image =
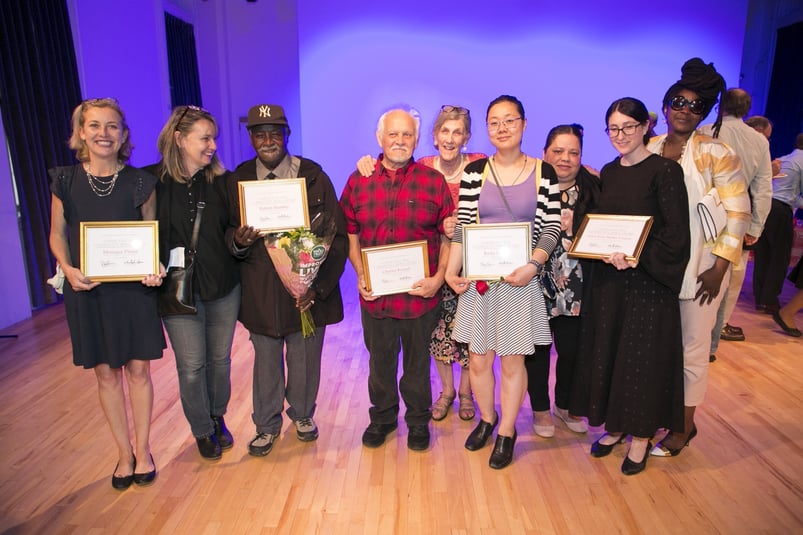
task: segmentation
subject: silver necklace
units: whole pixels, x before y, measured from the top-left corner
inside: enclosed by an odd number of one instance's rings
[[[110,195],[115,186],[117,180],[122,166],[118,165],[113,176],[107,179],[102,179],[94,176],[90,171],[90,167],[89,163],[84,163],[84,169],[86,173],[90,187],[95,194],[100,197],[105,197]]]

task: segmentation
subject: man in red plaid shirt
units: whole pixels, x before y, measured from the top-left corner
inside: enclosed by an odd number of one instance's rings
[[[431,401],[429,341],[438,319],[441,294],[450,243],[444,235],[443,221],[452,214],[454,206],[442,173],[413,161],[413,151],[417,145],[420,121],[416,112],[396,108],[380,116],[376,136],[382,151],[372,175],[364,178],[357,170],[349,178],[339,201],[346,218],[349,241],[349,258],[357,274],[365,345],[369,353],[369,394],[372,406],[369,410],[370,424],[362,436],[362,443],[368,447],[378,447],[384,443],[387,435],[397,428],[400,391],[406,407],[405,420],[408,427],[408,448],[420,451],[428,449],[430,438],[429,426]],[[378,297],[368,290],[361,253],[363,247],[397,244],[426,239],[430,276],[413,283],[411,291]],[[403,351],[403,374],[397,385],[398,358],[400,347]]]

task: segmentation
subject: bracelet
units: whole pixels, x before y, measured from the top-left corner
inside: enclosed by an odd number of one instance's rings
[[[536,275],[540,275],[543,269],[544,265],[539,262],[535,260],[532,259],[528,261],[528,264],[533,264],[536,268]]]

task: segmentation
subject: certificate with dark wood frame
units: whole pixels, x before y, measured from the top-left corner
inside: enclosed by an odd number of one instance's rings
[[[158,221],[95,221],[80,223],[80,268],[83,274],[93,281],[110,282],[140,281],[146,276],[159,273],[158,228]]]
[[[508,275],[517,268],[527,264],[532,257],[532,228],[529,222],[511,223],[473,224],[463,225],[463,276],[470,280],[490,280],[499,279]]]
[[[378,296],[409,292],[415,282],[430,276],[427,245],[427,240],[421,240],[396,244],[362,248],[361,253],[365,279],[369,291]]]
[[[263,234],[279,232],[302,228],[309,228],[310,223],[309,216],[305,178],[281,178],[270,180],[244,181],[238,182],[241,225],[252,226]]]
[[[653,222],[653,216],[616,215],[602,214],[587,214],[576,236],[568,253],[568,257],[577,258],[601,259],[615,252],[625,253],[625,259],[632,261],[638,261]]]

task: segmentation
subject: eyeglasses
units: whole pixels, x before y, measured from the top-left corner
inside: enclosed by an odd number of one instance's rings
[[[280,126],[268,129],[252,130],[251,135],[256,141],[261,143],[267,141],[280,141],[284,139],[285,133],[284,128]]]
[[[470,114],[469,110],[463,107],[450,105],[442,105],[441,108],[441,112],[446,113],[456,113],[459,115],[464,115],[469,116]]]
[[[611,138],[617,138],[620,132],[627,136],[633,135],[641,124],[636,123],[634,124],[629,124],[622,127],[611,126],[606,128],[605,131],[609,136]]]
[[[516,122],[522,120],[522,117],[518,117],[516,118],[510,118],[499,121],[495,120],[487,123],[487,127],[489,132],[495,132],[499,130],[501,126],[504,126],[506,130],[511,130],[515,128]]]
[[[687,107],[688,107],[690,112],[697,115],[703,115],[705,108],[705,102],[701,99],[689,100],[681,95],[676,95],[670,102],[670,107],[676,111],[680,111]]]

